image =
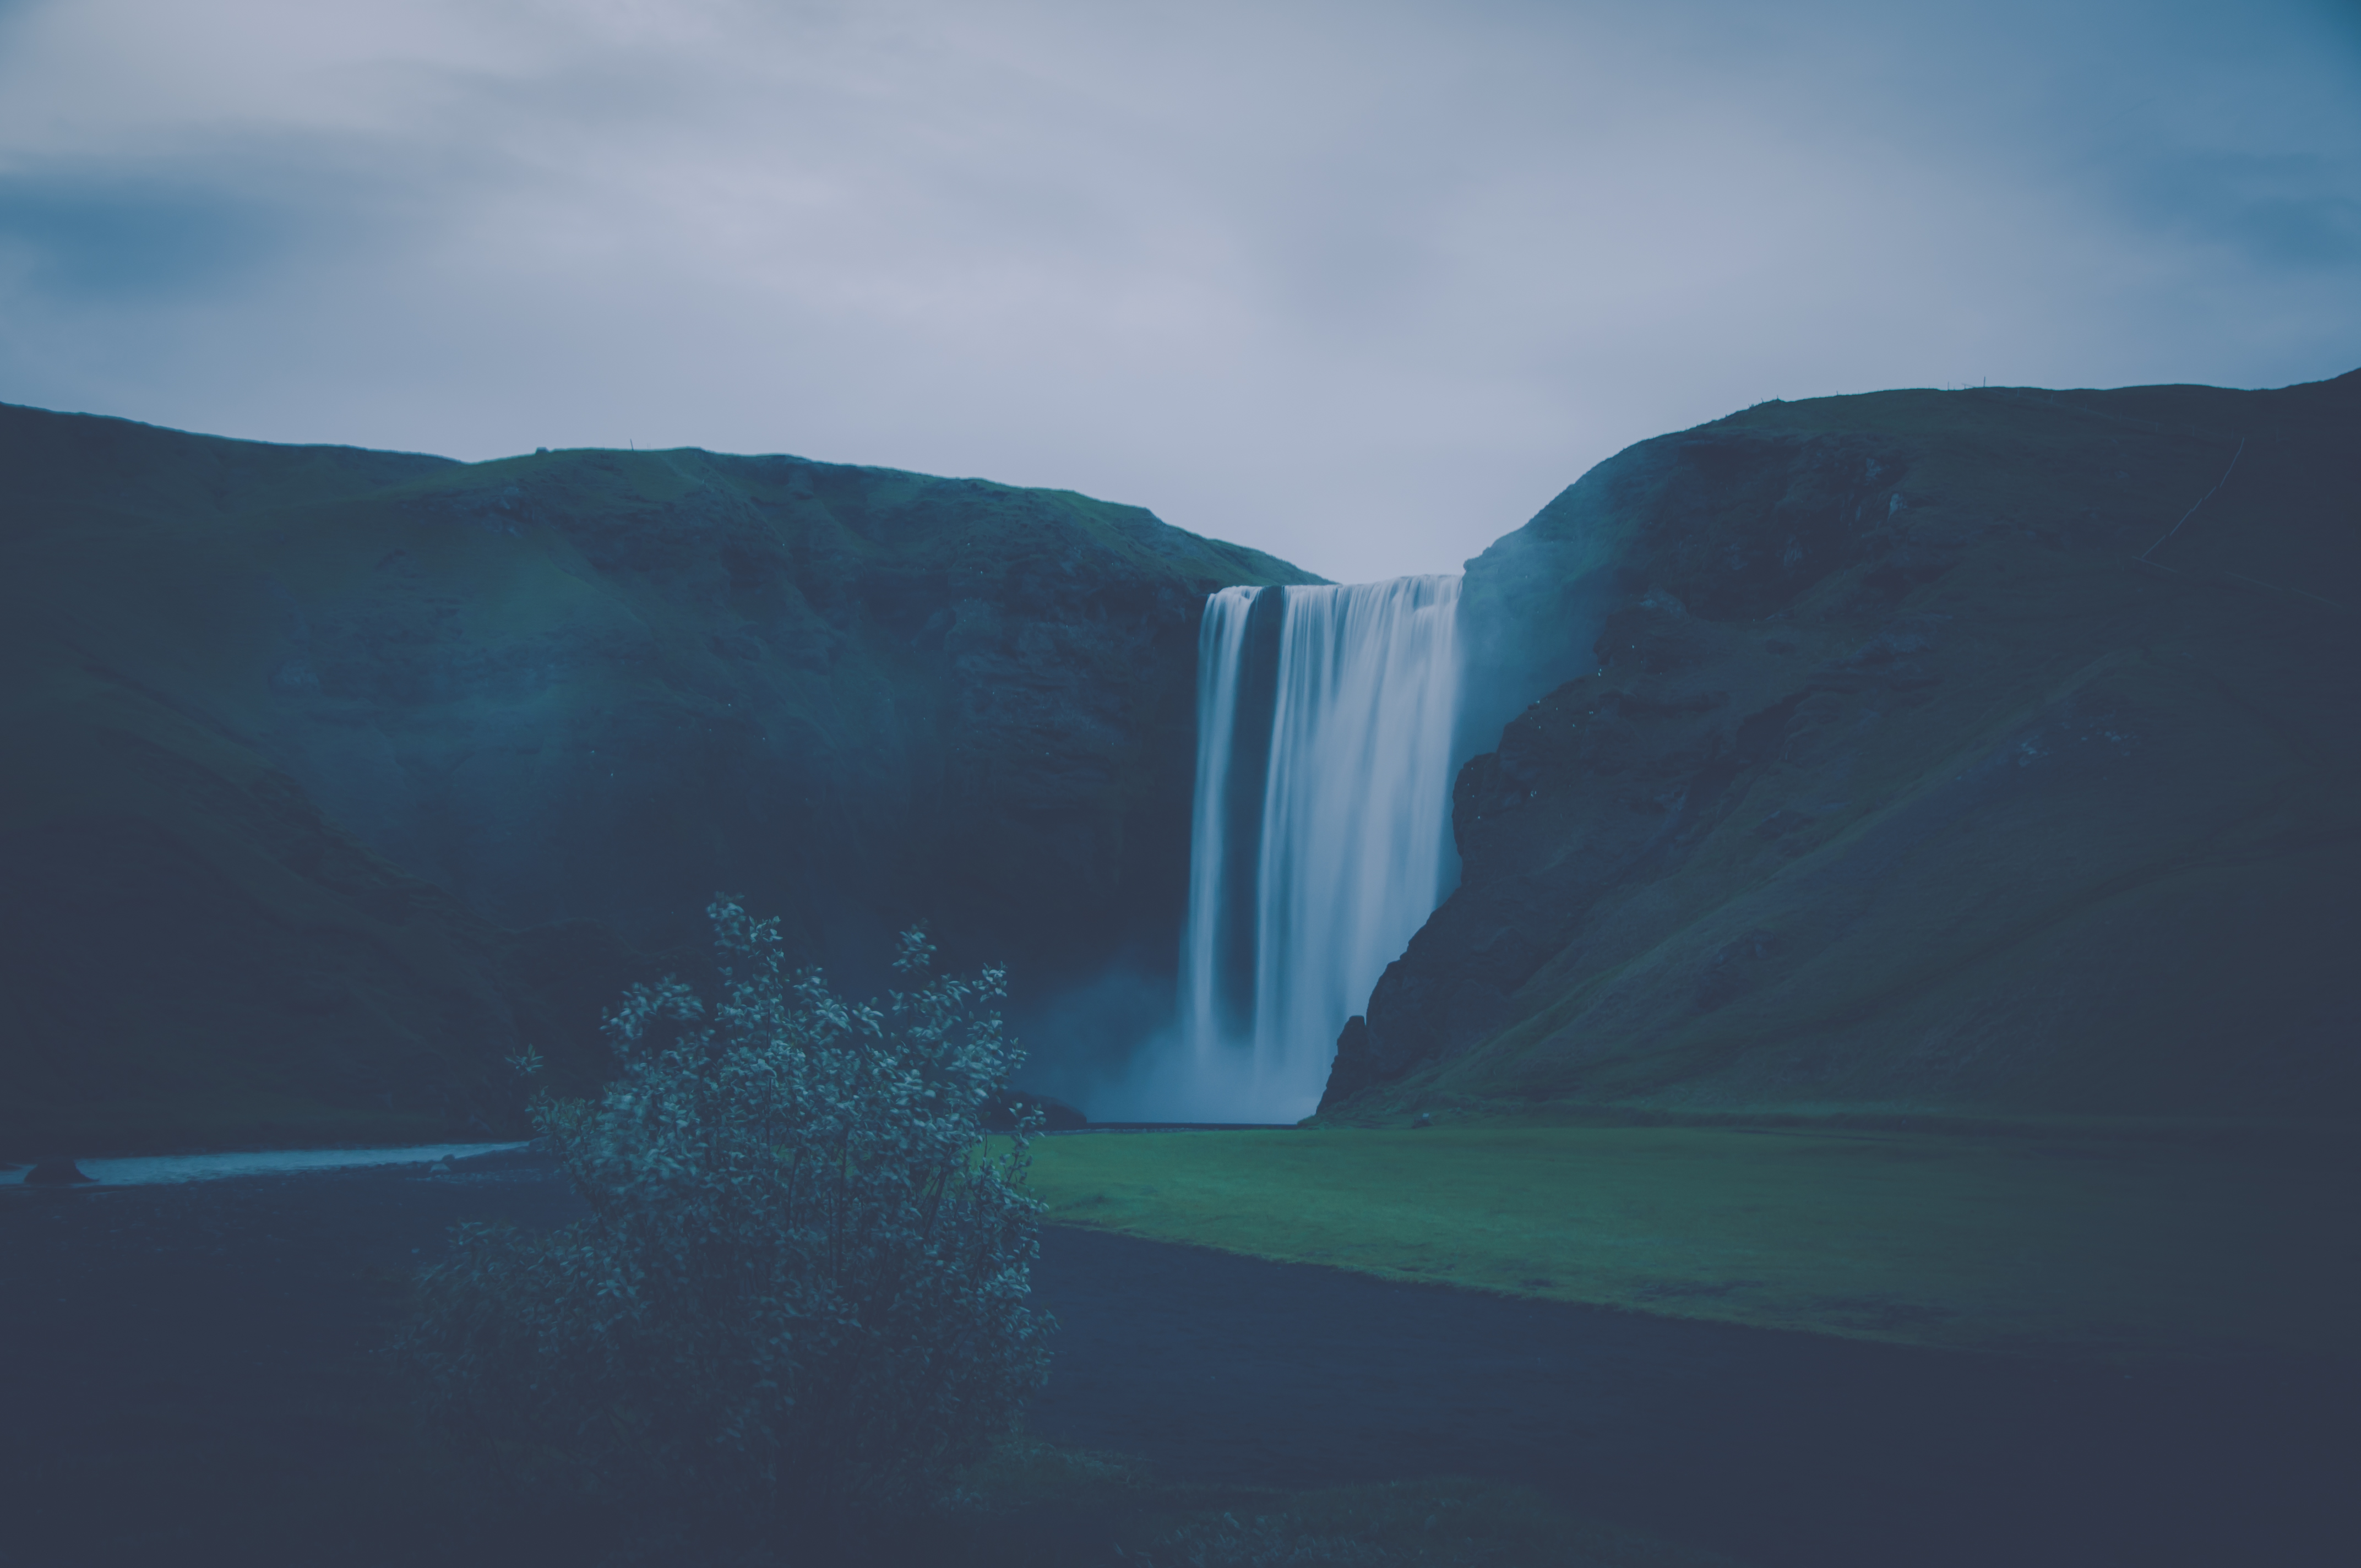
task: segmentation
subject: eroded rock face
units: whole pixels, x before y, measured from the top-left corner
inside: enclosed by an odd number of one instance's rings
[[[1544,688],[1456,778],[1453,811],[1464,883],[1388,970],[1341,1047],[1328,1104],[1376,1108],[1433,1094],[1696,1105],[1828,1103],[2124,1111],[2312,1110],[2352,1103],[2361,1019],[2329,956],[2361,933],[2338,888],[2354,872],[2361,644],[2325,582],[2361,603],[2361,542],[2325,499],[2361,493],[2361,376],[2271,394],[2164,388],[2101,394],[1894,394],[1765,408],[1622,454],[1470,565],[1466,598],[1488,622],[1483,678]],[[2242,435],[2248,446],[2230,481],[2148,566],[2133,562],[2220,478]]]

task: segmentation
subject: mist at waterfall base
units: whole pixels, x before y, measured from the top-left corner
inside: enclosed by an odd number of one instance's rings
[[[1144,1045],[1122,1077],[1092,1086],[1086,1106],[1097,1121],[1295,1122],[1317,1108],[1340,1029],[1444,894],[1455,866],[1447,815],[1460,674],[1456,576],[1429,575],[1361,585],[1222,589],[1208,599],[1199,645],[1197,756],[1191,826],[1190,888],[1174,1025]]]

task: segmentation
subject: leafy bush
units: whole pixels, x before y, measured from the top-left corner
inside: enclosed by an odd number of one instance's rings
[[[1029,1122],[1000,1156],[986,1153],[981,1120],[1019,1059],[994,1012],[1005,977],[929,978],[932,949],[918,930],[904,936],[895,970],[917,988],[865,1006],[840,1002],[816,971],[786,969],[775,928],[724,897],[711,905],[724,996],[711,1008],[676,978],[632,989],[604,1025],[620,1069],[598,1103],[535,1096],[533,1119],[592,1215],[546,1236],[462,1226],[452,1258],[422,1277],[422,1314],[401,1345],[438,1418],[482,1439],[502,1466],[627,1504],[652,1500],[755,1529],[822,1526],[927,1495],[1003,1431],[1046,1374],[1048,1318],[1027,1305],[1039,1203],[1024,1189]]]

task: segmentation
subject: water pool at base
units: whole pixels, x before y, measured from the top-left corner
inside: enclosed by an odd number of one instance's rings
[[[378,1166],[416,1164],[511,1151],[530,1146],[525,1142],[444,1144],[380,1148],[289,1150],[77,1160],[77,1168],[96,1185],[121,1186],[181,1183],[229,1178]],[[0,1184],[22,1184],[31,1167],[0,1171]]]

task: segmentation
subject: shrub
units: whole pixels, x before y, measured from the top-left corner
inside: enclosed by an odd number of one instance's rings
[[[598,1103],[535,1096],[533,1117],[591,1216],[547,1235],[462,1226],[452,1258],[423,1275],[421,1313],[400,1346],[438,1418],[485,1441],[502,1465],[629,1505],[654,1500],[759,1530],[826,1526],[927,1495],[1005,1431],[1046,1374],[1048,1318],[1027,1305],[1039,1204],[1024,1188],[1029,1121],[999,1156],[987,1153],[981,1121],[1019,1059],[992,1008],[1005,993],[1003,972],[930,979],[931,948],[919,930],[903,936],[895,970],[916,988],[863,1006],[838,1000],[817,971],[786,969],[775,928],[723,897],[708,908],[721,963],[722,999],[711,1008],[677,979],[632,988],[604,1025],[620,1069]]]

